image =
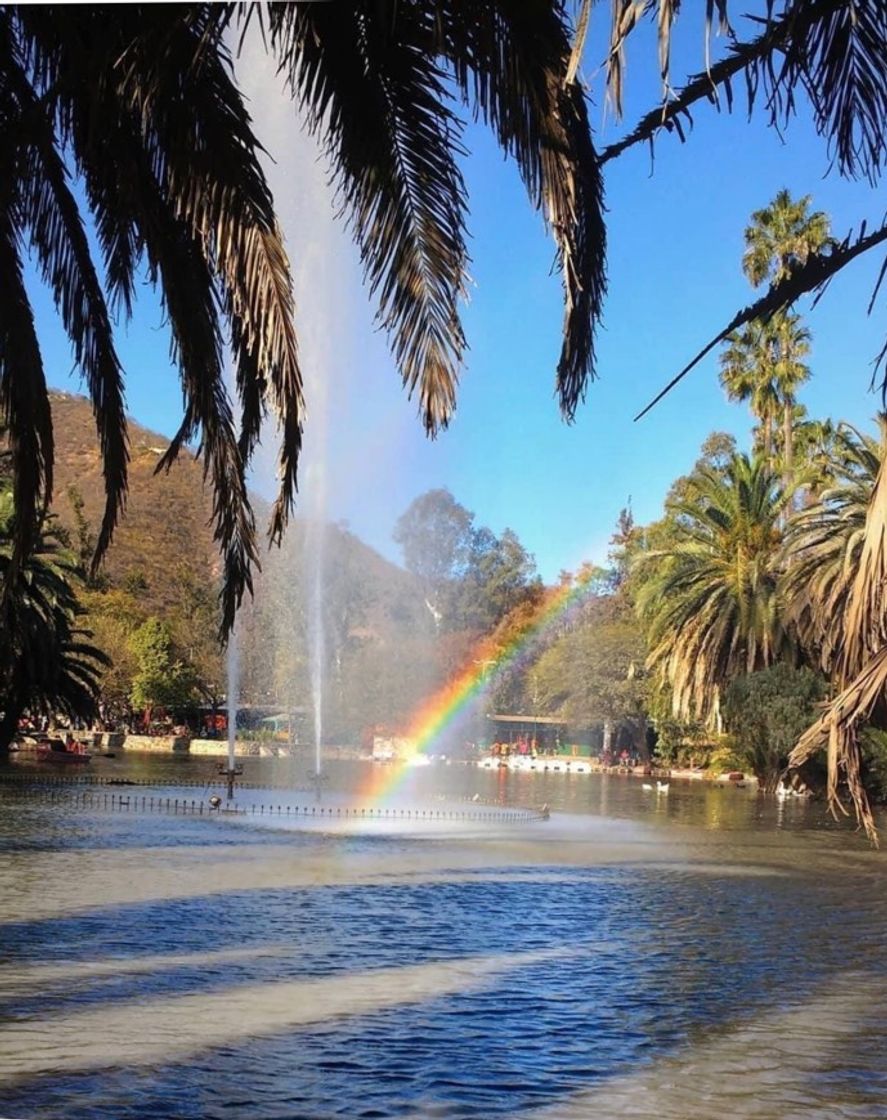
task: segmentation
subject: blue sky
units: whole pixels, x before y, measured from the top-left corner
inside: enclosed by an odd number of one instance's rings
[[[827,151],[806,117],[792,121],[784,142],[759,113],[752,122],[701,107],[687,145],[665,135],[658,141],[653,165],[647,148],[636,148],[608,166],[609,295],[598,343],[598,374],[573,425],[562,423],[553,394],[562,313],[559,277],[551,272],[553,249],[516,176],[483,128],[470,126],[465,171],[471,198],[472,286],[464,320],[470,348],[453,425],[434,442],[427,441],[373,320],[347,236],[331,227],[329,199],[317,189],[318,171],[297,132],[289,103],[274,100],[254,52],[240,66],[261,134],[278,160],[270,172],[297,277],[306,362],[314,362],[314,415],[329,414],[327,423],[309,418],[306,436],[309,457],[327,445],[327,516],[348,522],[352,530],[394,560],[399,556],[390,536],[396,518],[418,493],[443,485],[496,532],[513,527],[548,580],[585,559],[602,560],[619,510],[629,499],[639,522],[656,518],[671,481],[690,467],[706,434],[717,429],[732,432],[747,446],[750,423],[744,407],[728,404],[717,382],[717,355],[712,355],[639,424],[631,418],[752,294],[740,270],[743,229],[750,215],[784,186],[828,212],[839,237],[862,218],[881,221],[884,194],[828,173]],[[881,261],[872,257],[846,269],[807,318],[813,332],[812,379],[800,394],[811,415],[843,418],[865,426],[881,401],[869,392],[872,359],[883,343],[882,324],[864,314]],[[147,288],[133,322],[119,331],[129,411],[139,422],[170,436],[179,425],[181,397],[157,300]],[[629,55],[625,127],[657,100],[660,91],[652,35],[643,32]],[[49,382],[76,392],[80,383],[45,293],[36,300]],[[687,6],[673,74],[702,68],[701,22]],[[608,143],[624,130],[595,104],[591,112],[599,143]],[[272,455],[265,453],[252,482],[259,491],[273,492]],[[601,79],[588,63],[584,72],[599,100]],[[600,57],[600,41],[593,40],[586,57]],[[597,31],[602,32],[604,8],[596,7]],[[310,206],[303,184],[314,177]]]

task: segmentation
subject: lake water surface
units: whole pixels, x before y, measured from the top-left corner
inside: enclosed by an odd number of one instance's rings
[[[370,1117],[531,1118],[887,1117],[887,905],[884,856],[870,851],[861,836],[828,820],[820,804],[766,802],[748,791],[673,784],[667,796],[645,793],[639,780],[618,777],[515,774],[436,765],[401,775],[368,763],[333,763],[318,803],[301,764],[288,760],[246,760],[246,779],[269,788],[239,791],[236,804],[385,806],[429,810],[429,819],[354,820],[124,812],[78,806],[64,790],[54,801],[26,795],[18,784],[0,785],[0,1116],[75,1120]],[[90,775],[182,784],[215,778],[212,760],[123,756],[91,762]],[[551,806],[550,820],[507,820],[494,804]],[[212,789],[181,785],[183,796],[205,801]],[[8,765],[0,777],[39,771]]]

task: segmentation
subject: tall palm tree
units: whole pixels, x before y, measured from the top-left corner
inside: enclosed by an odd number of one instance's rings
[[[802,323],[799,315],[786,311],[779,311],[767,323],[767,337],[771,352],[774,385],[782,403],[783,417],[783,466],[786,490],[791,489],[794,482],[794,461],[793,456],[794,440],[793,425],[797,390],[810,376],[810,369],[803,361],[810,353],[811,333]]]
[[[636,602],[651,651],[648,665],[672,690],[675,716],[711,720],[718,715],[720,689],[739,675],[768,667],[790,644],[783,621],[777,581],[780,540],[779,521],[788,498],[765,460],[736,454],[722,472],[704,467],[694,478],[693,499],[677,506],[669,544],[640,556],[635,569]]]
[[[8,580],[22,568],[52,494],[53,438],[40,345],[24,277],[26,245],[51,290],[92,400],[103,460],[106,504],[97,543],[96,563],[107,548],[125,500],[128,467],[123,372],[113,341],[112,311],[129,317],[144,272],[162,294],[185,400],[184,419],[159,467],[168,468],[184,444],[198,440],[214,491],[214,526],[224,556],[224,630],[229,630],[256,560],[255,527],[244,478],[268,406],[277,413],[281,429],[280,489],[268,532],[279,541],[294,502],[303,410],[290,271],[248,113],[233,79],[227,33],[233,23],[260,18],[270,50],[324,149],[404,384],[417,397],[425,426],[432,433],[448,423],[465,346],[458,307],[466,282],[466,193],[458,164],[463,126],[458,104],[489,123],[500,145],[517,163],[533,205],[542,212],[554,237],[564,284],[565,318],[557,381],[562,410],[572,416],[594,367],[594,331],[605,287],[601,180],[582,91],[571,68],[571,31],[566,0],[350,0],[345,14],[341,4],[48,6],[0,6],[0,283],[0,417],[9,427],[18,518]],[[223,380],[224,345],[232,349],[240,416],[235,417]],[[100,262],[93,257],[86,225],[92,224]],[[71,190],[72,173],[82,182],[82,193]]]
[[[760,450],[766,462],[773,463],[773,427],[775,414],[779,401],[771,350],[767,343],[767,325],[756,320],[742,329],[729,335],[720,357],[721,372],[720,379],[729,399],[749,403],[752,414],[759,422],[761,438]]]
[[[776,284],[788,278],[794,270],[805,264],[811,255],[819,252],[831,242],[829,217],[822,211],[809,212],[812,196],[808,195],[794,201],[787,189],[781,189],[768,206],[752,213],[751,223],[745,230],[745,251],[743,257],[743,270],[753,287],[757,288],[766,282]]]
[[[25,710],[35,714],[60,714],[88,718],[95,713],[99,688],[99,673],[109,660],[88,643],[89,634],[77,627],[76,621],[81,612],[73,586],[75,568],[51,534],[40,534],[35,548],[25,559],[19,580],[0,605],[0,753],[7,751]],[[12,491],[0,492],[0,579],[6,579],[14,550],[15,522]]]

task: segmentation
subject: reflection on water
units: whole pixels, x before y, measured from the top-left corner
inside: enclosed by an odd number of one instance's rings
[[[887,1117],[885,977],[883,859],[847,829],[821,828],[821,805],[770,805],[744,791],[672,786],[668,797],[649,797],[632,780],[480,772],[455,766],[418,770],[400,783],[393,804],[474,798],[553,806],[552,820],[513,826],[455,822],[449,829],[281,830],[255,818],[189,817],[79,810],[63,800],[51,805],[0,787],[0,1116],[103,1120],[114,1118],[329,1117],[692,1117]],[[101,759],[99,773],[185,782],[213,776],[214,766],[194,760]],[[356,803],[369,796],[367,765],[339,764],[330,783]],[[260,760],[247,769],[254,781],[299,784],[299,774],[288,760]]]

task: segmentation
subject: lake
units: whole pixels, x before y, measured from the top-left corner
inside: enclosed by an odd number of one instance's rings
[[[6,764],[0,785],[0,1116],[76,1120],[131,1118],[519,1118],[887,1117],[887,902],[883,857],[816,803],[764,801],[751,791],[672,782],[668,794],[645,793],[639,779],[602,775],[516,774],[440,765],[405,771],[355,762],[330,763],[319,797],[300,762],[248,759],[236,815],[208,809],[217,764],[207,759],[123,755],[90,763],[89,777],[157,784],[89,788],[131,802],[122,809],[83,804],[86,787],[64,786],[33,797],[14,778],[45,773],[36,766]],[[180,797],[204,806],[203,814],[140,810],[140,798]],[[549,820],[517,809],[549,805]],[[387,815],[361,819],[359,809],[381,807]]]

